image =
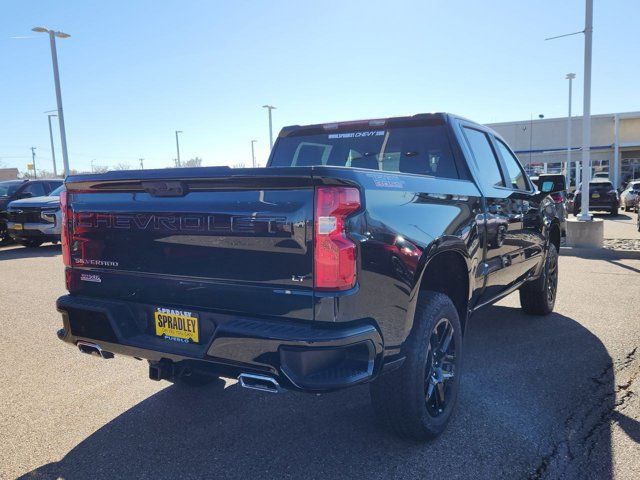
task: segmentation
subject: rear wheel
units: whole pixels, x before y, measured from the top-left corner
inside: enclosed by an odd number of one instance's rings
[[[619,212],[619,206],[617,205],[615,205],[611,207],[610,215],[613,216],[618,216]]]
[[[400,368],[380,377],[370,385],[371,400],[377,415],[389,428],[402,437],[420,440],[426,440],[438,436],[445,428],[450,419],[456,403],[460,384],[460,363],[462,351],[462,339],[460,322],[457,311],[451,300],[442,293],[428,291],[421,294],[415,315],[413,330],[404,347],[405,361]]]
[[[521,308],[525,313],[533,315],[546,315],[552,312],[555,304],[557,290],[558,272],[558,253],[555,245],[550,243],[546,257],[543,272],[537,280],[528,282],[519,288]]]
[[[18,242],[22,245],[28,248],[37,248],[41,246],[43,242],[38,240],[25,240]]]

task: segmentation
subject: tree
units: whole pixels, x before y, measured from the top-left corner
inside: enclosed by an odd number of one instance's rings
[[[129,164],[125,163],[117,163],[113,168],[113,170],[128,170],[132,167]]]
[[[184,162],[182,166],[187,167],[201,167],[202,165],[202,158],[198,157],[196,157],[191,159]]]
[[[92,168],[92,173],[96,173],[100,174],[105,173],[110,170],[108,166],[93,165]]]

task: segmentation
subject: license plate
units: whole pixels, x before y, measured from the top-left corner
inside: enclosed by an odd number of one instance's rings
[[[592,198],[600,198],[600,194],[598,193],[593,193],[592,196]]]
[[[15,223],[17,224],[14,224],[12,228],[15,230],[23,230],[23,225],[21,224]]]
[[[157,336],[170,340],[182,343],[199,343],[199,320],[197,314],[189,311],[161,307],[157,307],[154,313],[155,332]]]

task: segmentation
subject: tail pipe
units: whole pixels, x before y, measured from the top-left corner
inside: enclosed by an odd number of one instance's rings
[[[104,359],[110,359],[114,357],[113,353],[103,350],[100,346],[94,343],[89,342],[80,340],[76,343],[80,351],[80,352],[91,355],[98,356]]]
[[[241,386],[245,388],[267,392],[274,393],[279,393],[283,390],[274,378],[268,376],[248,373],[243,373],[238,376],[238,380]]]

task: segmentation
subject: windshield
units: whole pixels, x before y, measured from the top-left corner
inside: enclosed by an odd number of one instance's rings
[[[430,126],[402,127],[392,127],[385,129],[370,127],[366,130],[334,131],[309,135],[296,135],[280,138],[277,143],[270,166],[275,167],[292,167],[321,165],[360,168],[393,172],[403,172],[449,178],[459,178],[444,126],[439,124]]]
[[[17,189],[22,183],[23,182],[0,182],[0,197],[13,195]]]
[[[60,196],[60,193],[65,190],[65,186],[63,185],[60,186],[52,191],[49,195],[50,196]]]

